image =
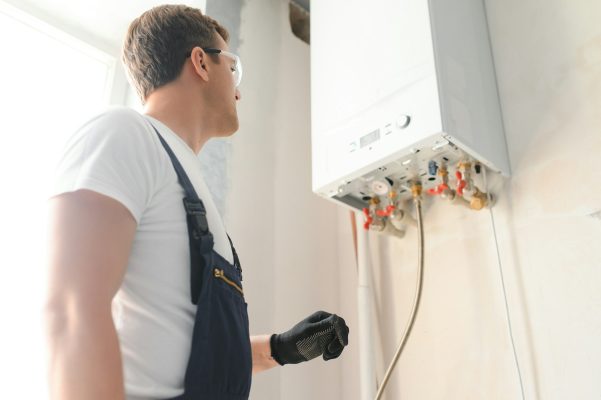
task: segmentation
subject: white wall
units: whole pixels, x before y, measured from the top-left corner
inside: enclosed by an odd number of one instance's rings
[[[492,181],[500,194],[494,213],[517,350],[527,399],[600,398],[601,382],[596,378],[601,367],[601,347],[597,343],[601,328],[601,272],[601,256],[595,247],[601,236],[601,220],[591,215],[601,209],[600,173],[595,161],[601,149],[601,27],[601,4],[589,1],[487,0],[489,21],[509,150],[514,174],[509,182]],[[289,33],[286,3],[278,0],[248,1],[243,9],[240,52],[246,68],[240,110],[241,128],[232,141],[231,186],[227,224],[242,256],[253,333],[282,331],[315,309],[323,308],[341,313],[351,326],[350,344],[340,360],[327,363],[319,361],[276,369],[254,377],[252,399],[358,398],[356,291],[356,276],[348,213],[310,194],[309,48]],[[438,203],[426,207],[426,266],[423,301],[413,334],[389,388],[387,399],[515,399],[521,396],[508,330],[490,214]],[[402,240],[373,237],[373,246],[381,340],[376,345],[380,380],[405,325],[415,285],[416,261],[415,231]]]
[[[592,399],[601,397],[601,382],[596,378],[601,367],[601,346],[597,345],[601,329],[601,272],[601,256],[595,247],[601,237],[601,220],[593,215],[601,209],[600,173],[595,161],[601,149],[601,27],[601,5],[592,1],[488,0],[487,5],[491,35],[509,149],[514,175],[502,188],[494,213],[518,357],[524,381],[526,399]],[[322,306],[339,311],[351,325],[350,345],[341,359],[332,364],[319,362],[272,371],[254,380],[253,399],[329,398],[358,399],[355,276],[348,214],[309,194],[309,165],[308,48],[288,34],[284,4],[274,1],[248,2],[243,19],[241,52],[247,66],[241,106],[242,129],[234,139],[233,191],[230,227],[236,234],[247,271],[246,278],[254,332],[284,329],[305,313]],[[388,390],[388,399],[515,399],[521,396],[508,330],[490,214],[436,204],[426,208],[426,266],[423,301],[416,326]],[[373,237],[375,276],[382,340],[376,345],[380,380],[404,327],[414,291],[416,267],[416,232],[411,232],[402,240]],[[331,291],[329,282],[339,280],[340,294]],[[332,259],[333,248],[338,248],[338,262]],[[255,240],[248,240],[250,229],[256,230]],[[329,226],[337,221],[336,232]]]
[[[515,175],[498,210],[503,261],[508,267],[512,306],[515,311],[519,354],[524,363],[527,391],[531,398],[552,399],[589,399],[601,397],[601,382],[598,378],[601,367],[601,348],[599,341],[601,330],[601,255],[597,248],[601,238],[601,220],[590,215],[601,211],[601,172],[596,166],[601,148],[601,24],[601,3],[590,0],[515,1],[493,2],[489,5],[491,31],[511,160]]]
[[[598,341],[601,334],[601,256],[598,247],[601,242],[601,173],[597,162],[601,150],[601,3],[591,0],[490,0],[486,2],[513,177],[502,188],[494,213],[518,356],[527,399],[600,399],[601,346]],[[422,305],[415,326],[388,391],[388,399],[520,399],[520,388],[508,332],[490,215],[439,203],[426,208],[426,264]],[[380,379],[393,353],[408,316],[416,279],[416,240],[414,230],[401,240],[376,237],[373,243],[378,309],[383,328],[377,355]],[[345,399],[358,399],[358,381],[351,379],[341,389]],[[341,288],[341,296],[354,296],[354,280],[347,279]],[[341,217],[338,223],[342,232],[349,222]],[[339,256],[348,260],[348,248]]]
[[[240,129],[233,138],[229,173],[231,180],[226,223],[240,254],[251,321],[251,332],[256,334],[286,331],[303,318],[320,309],[338,313],[338,280],[336,207],[319,199],[311,193],[309,73],[309,47],[291,34],[289,26],[287,2],[279,0],[247,1],[242,11],[240,55],[245,67],[239,106]],[[300,365],[286,366],[255,376],[250,398],[260,400],[279,399],[338,398],[341,362],[318,360]]]
[[[229,175],[231,184],[228,196],[226,226],[235,244],[241,260],[250,321],[251,334],[268,333],[274,330],[274,258],[273,249],[275,244],[274,219],[274,191],[273,187],[274,173],[275,130],[272,113],[276,100],[275,96],[278,58],[279,36],[271,33],[278,31],[277,8],[275,12],[264,5],[260,8],[255,1],[244,9],[241,30],[242,43],[238,50],[244,66],[244,78],[240,88],[241,98],[238,107],[240,128],[232,140]],[[253,396],[257,393],[268,399],[276,398],[278,377],[275,371],[264,374],[262,382],[253,381]],[[269,51],[258,51],[262,46]],[[247,43],[255,43],[252,49]]]
[[[601,173],[597,162],[601,147],[601,3],[594,0],[486,0],[509,150],[514,176],[507,182],[494,211],[517,349],[528,399],[596,399],[601,397],[601,347],[598,343],[601,332],[601,256],[596,247],[601,239]],[[342,314],[351,326],[350,345],[339,360],[279,368],[254,377],[252,399],[358,399],[356,291],[356,278],[348,213],[310,194],[309,48],[289,33],[286,2],[279,0],[248,0],[243,11],[240,51],[245,68],[240,109],[241,128],[232,141],[227,225],[242,258],[253,333],[283,331],[311,312],[321,308]],[[518,382],[508,333],[490,216],[437,203],[426,210],[426,267],[423,302],[415,328],[390,387],[388,399],[518,399]],[[382,340],[377,345],[380,377],[397,344],[414,290],[416,265],[415,233],[411,231],[404,240],[374,238],[376,273]]]

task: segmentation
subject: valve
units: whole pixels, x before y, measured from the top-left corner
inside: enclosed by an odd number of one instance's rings
[[[460,171],[456,171],[455,175],[457,180],[457,187],[456,191],[459,196],[463,196],[464,192],[464,190],[467,186],[467,182],[463,179],[462,173]]]
[[[430,160],[428,164],[428,169],[429,175],[433,176],[437,176],[438,166],[435,160]]]
[[[363,208],[362,210],[365,217],[365,221],[363,226],[365,230],[368,230],[370,226],[373,221],[373,219],[371,216],[368,208]]]
[[[394,207],[393,205],[389,205],[384,209],[380,209],[376,210],[376,215],[380,217],[387,217],[391,214],[394,209]]]
[[[389,204],[383,209],[377,209],[376,211],[376,215],[380,217],[389,217],[395,209],[395,201],[397,196],[397,192],[394,190],[390,190],[388,193],[388,198]]]
[[[366,219],[364,225],[364,229],[367,230],[371,229],[372,230],[380,231],[384,229],[385,225],[384,221],[382,217],[378,216],[377,209],[378,205],[380,201],[378,197],[372,197],[369,202],[369,208],[363,208],[363,213]]]
[[[436,188],[432,188],[427,191],[428,194],[433,195],[439,195],[443,198],[452,200],[455,196],[455,192],[449,187],[448,182],[448,171],[445,165],[439,167],[437,171],[437,175],[441,177],[442,183],[437,186]]]
[[[457,193],[461,196],[465,195],[465,191],[473,191],[473,183],[471,177],[472,162],[466,161],[460,161],[457,166],[456,176],[457,180]]]

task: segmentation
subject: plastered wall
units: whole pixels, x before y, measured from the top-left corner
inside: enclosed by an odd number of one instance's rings
[[[387,399],[518,399],[521,391],[509,332],[498,261],[503,270],[517,357],[527,399],[600,399],[601,344],[601,256],[598,249],[601,242],[601,174],[598,163],[601,143],[601,3],[591,0],[486,0],[489,25],[513,175],[508,182],[489,175],[490,187],[499,195],[491,217],[489,211],[475,212],[440,202],[425,205],[426,259],[423,300],[414,330],[388,392]],[[246,68],[239,111],[242,128],[232,140],[227,224],[242,257],[253,332],[257,333],[284,330],[314,309],[323,308],[342,314],[351,326],[351,343],[339,361],[332,363],[315,362],[276,369],[254,378],[252,399],[359,399],[356,299],[356,273],[348,213],[310,194],[309,48],[288,32],[286,3],[276,0],[246,1],[242,7],[239,50]],[[403,240],[371,237],[379,340],[375,344],[379,378],[391,357],[407,318],[415,287],[417,261],[415,232],[411,230]]]
[[[426,264],[422,305],[411,337],[389,389],[387,399],[521,399],[517,369],[510,341],[499,268],[500,260],[504,274],[517,357],[522,374],[525,396],[529,399],[596,399],[601,397],[601,346],[598,341],[601,331],[601,256],[598,249],[601,238],[601,191],[598,186],[601,178],[597,162],[601,149],[601,71],[601,3],[593,1],[546,1],[488,0],[486,4],[513,177],[505,182],[490,176],[491,185],[499,200],[492,212],[498,238],[499,260],[490,212],[474,212],[439,202],[427,205],[425,213]],[[381,339],[376,345],[380,378],[391,358],[408,317],[410,304],[415,290],[417,243],[414,230],[401,240],[374,237],[372,241],[377,306]],[[341,290],[341,295],[354,296],[353,281]],[[358,398],[354,391],[343,387],[344,399]]]

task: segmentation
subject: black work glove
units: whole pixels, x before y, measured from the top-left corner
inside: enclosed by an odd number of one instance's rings
[[[349,329],[342,317],[322,311],[318,311],[300,322],[288,331],[281,334],[273,334],[270,339],[272,358],[281,365],[290,364],[295,364],[310,360],[321,355],[325,361],[336,358],[342,353],[343,349],[348,343],[348,339]]]

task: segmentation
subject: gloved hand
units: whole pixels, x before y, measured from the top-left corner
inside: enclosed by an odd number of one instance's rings
[[[348,339],[349,329],[342,317],[322,311],[318,311],[300,322],[288,331],[280,334],[273,334],[270,339],[271,350],[272,358],[281,365],[290,364],[295,364],[313,359],[318,356],[322,355],[325,361],[336,358],[342,353],[343,349],[348,343]]]

